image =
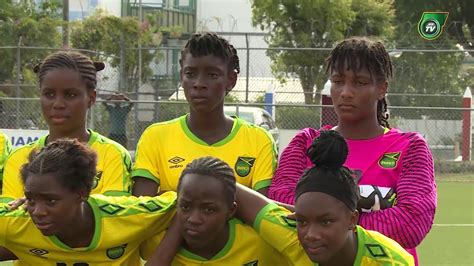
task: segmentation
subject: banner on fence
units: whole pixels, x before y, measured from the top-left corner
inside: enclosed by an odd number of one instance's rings
[[[37,140],[41,137],[48,134],[48,130],[37,130],[15,129],[0,129],[3,133],[4,133],[9,137],[13,147],[16,148]]]

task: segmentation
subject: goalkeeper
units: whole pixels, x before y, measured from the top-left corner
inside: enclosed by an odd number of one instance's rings
[[[326,126],[322,128],[338,131],[347,141],[349,148],[349,155],[345,165],[353,171],[358,185],[368,185],[361,190],[362,200],[358,206],[361,211],[359,224],[367,229],[378,231],[398,242],[416,257],[416,249],[432,227],[436,206],[437,196],[432,155],[426,142],[420,134],[412,132],[404,132],[390,127],[388,121],[386,96],[389,80],[392,76],[392,66],[389,55],[381,42],[373,42],[364,38],[353,37],[340,42],[331,52],[327,60],[327,70],[331,84],[331,96],[338,119],[337,125]],[[271,199],[294,205],[296,184],[306,169],[313,165],[306,151],[321,131],[311,128],[306,128],[296,135],[282,154],[268,194]]]

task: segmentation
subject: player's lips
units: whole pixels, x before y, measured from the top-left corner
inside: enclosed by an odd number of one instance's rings
[[[49,116],[51,121],[57,123],[63,122],[68,119],[68,117],[63,115],[53,115]]]
[[[190,236],[193,237],[199,236],[201,233],[202,232],[194,228],[185,228],[184,231],[185,234]]]
[[[317,255],[323,252],[326,248],[325,246],[321,245],[319,246],[306,246],[305,249],[309,254]]]
[[[36,227],[41,231],[46,231],[52,228],[53,224],[51,223],[43,222],[39,223],[41,222],[35,222]]]
[[[356,108],[354,105],[350,104],[339,104],[338,107],[341,110],[346,111],[350,111]]]

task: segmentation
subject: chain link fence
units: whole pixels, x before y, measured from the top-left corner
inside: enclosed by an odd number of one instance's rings
[[[474,171],[474,167],[468,162],[458,162],[463,160],[462,153],[463,149],[472,150],[472,141],[463,136],[463,113],[472,113],[473,109],[425,107],[402,107],[389,107],[390,117],[389,122],[392,127],[399,128],[404,131],[416,131],[423,135],[427,141],[437,162],[437,171],[462,172]],[[144,129],[153,123],[165,121],[178,117],[187,113],[189,107],[185,101],[135,101],[127,102],[98,100],[88,114],[88,127],[123,144],[130,150],[135,150],[138,140]],[[234,106],[238,110],[244,107],[256,107],[274,111],[274,122],[279,132],[280,151],[284,148],[297,131],[306,127],[318,128],[322,125],[338,123],[332,107],[317,105],[297,105],[283,104],[267,105],[260,103],[247,104],[229,103],[227,105]],[[0,98],[1,105],[0,128],[7,129],[24,129],[47,130],[47,125],[41,115],[41,109],[39,99],[35,98]],[[240,117],[271,130],[273,126],[264,119],[254,120],[253,115],[259,115],[240,112]]]

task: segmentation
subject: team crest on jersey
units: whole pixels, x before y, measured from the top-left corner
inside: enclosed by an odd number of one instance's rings
[[[396,167],[398,161],[400,156],[400,152],[394,152],[392,153],[387,153],[383,154],[381,159],[378,161],[380,167],[391,169]]]
[[[107,257],[114,260],[120,258],[125,252],[125,248],[126,248],[128,244],[124,244],[120,246],[107,249],[106,252]]]
[[[97,187],[102,175],[102,171],[98,171],[96,175],[93,179],[92,189],[95,189]]]
[[[251,157],[238,157],[234,168],[236,173],[241,177],[246,177],[250,172],[254,164],[255,160],[255,158]]]
[[[28,251],[35,255],[40,256],[41,256],[45,255],[49,253],[47,250],[36,248],[32,248],[34,249],[31,249]]]
[[[243,266],[258,266],[258,260],[254,260],[256,261],[253,261],[243,264]]]

